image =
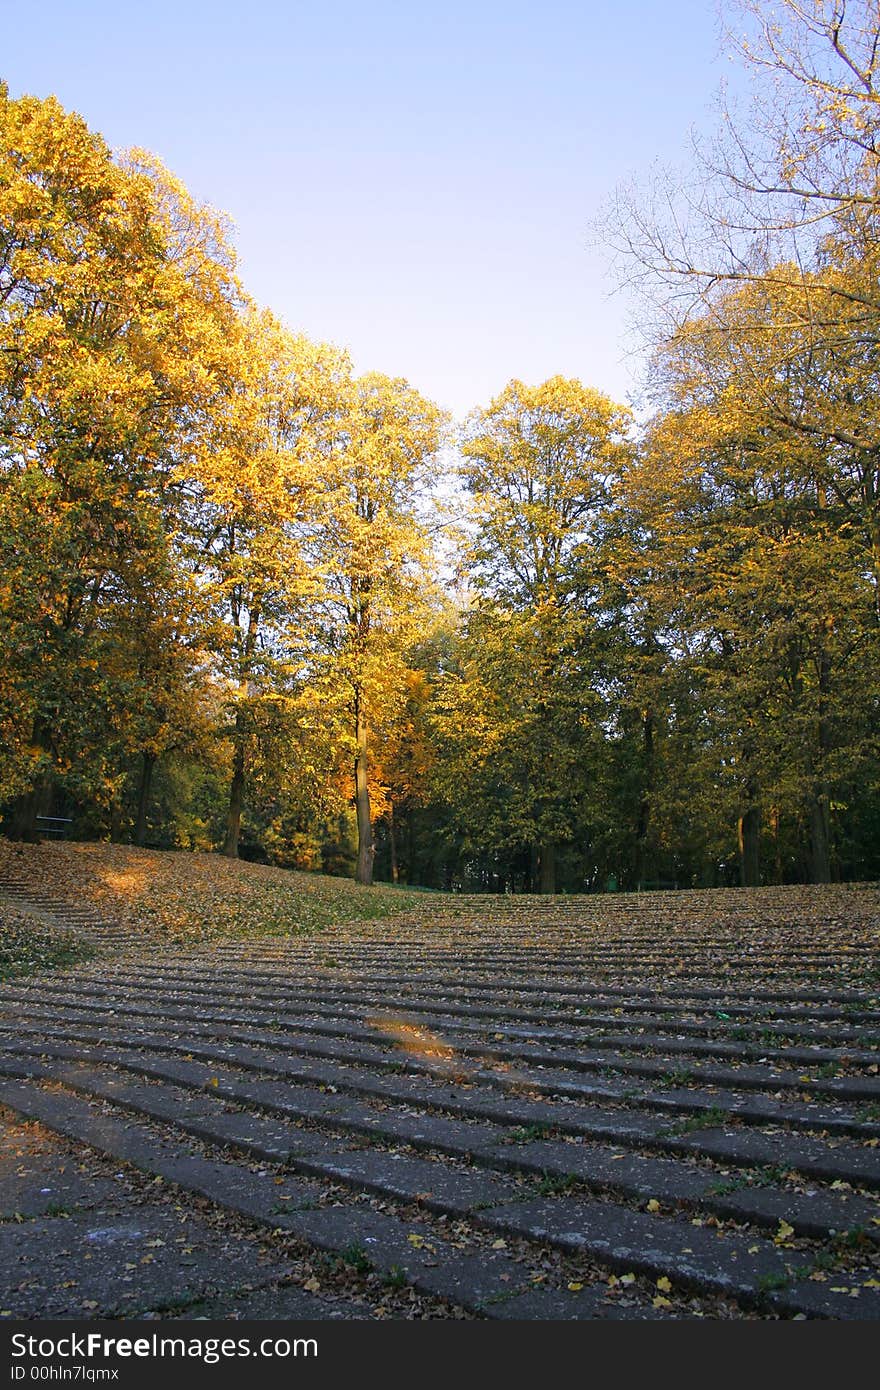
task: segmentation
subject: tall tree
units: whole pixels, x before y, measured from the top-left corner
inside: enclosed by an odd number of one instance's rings
[[[347,363],[340,352],[288,332],[268,313],[250,309],[241,316],[235,336],[231,386],[199,453],[184,466],[191,513],[190,563],[201,580],[201,595],[211,626],[211,640],[220,677],[227,685],[232,765],[223,853],[236,858],[250,770],[260,739],[295,736],[295,709],[308,655],[300,639],[320,587],[306,557],[306,540],[316,524],[316,507],[325,487],[324,459],[347,384]],[[273,763],[263,748],[263,767]]]
[[[478,599],[470,626],[472,679],[482,682],[484,709],[495,709],[505,729],[503,744],[508,768],[496,767],[512,802],[507,818],[512,831],[532,845],[541,892],[555,892],[557,850],[574,832],[589,730],[597,702],[587,650],[591,623],[590,602],[597,573],[595,547],[601,520],[609,505],[611,482],[626,455],[627,412],[606,397],[576,381],[555,377],[534,388],[515,380],[484,410],[475,412],[467,422],[462,445],[462,477],[471,500],[464,567]],[[469,697],[449,690],[450,709]]]
[[[719,345],[715,318],[706,316],[679,332],[662,354],[661,375],[667,391],[667,409],[655,420],[640,463],[628,479],[627,504],[641,513],[643,528],[663,563],[653,582],[652,599],[664,611],[671,658],[684,671],[706,727],[701,780],[727,798],[726,818],[736,823],[743,883],[758,882],[762,815],[804,817],[810,877],[825,881],[831,870],[830,807],[846,764],[851,775],[864,760],[875,690],[868,655],[877,648],[872,593],[860,540],[827,484],[830,463],[813,438],[792,430],[774,414],[768,414],[761,382],[731,361],[726,340]],[[797,397],[809,382],[809,358],[797,329],[789,331],[784,376],[776,342],[761,365],[779,396]],[[735,290],[728,315],[764,317],[765,291]]]
[[[152,161],[115,161],[103,141],[53,99],[11,101],[4,87],[0,91],[0,484],[4,623],[8,666],[4,720],[10,729],[4,789],[20,792],[19,831],[32,836],[35,816],[52,778],[106,802],[114,793],[140,633],[128,631],[122,617],[147,590],[174,592],[170,528],[173,467],[216,394],[218,356],[237,290],[230,256],[217,221]],[[198,229],[198,243],[181,235],[183,228]]]
[[[673,336],[695,319],[714,330],[716,355],[725,352],[743,382],[762,395],[762,410],[777,424],[817,444],[826,460],[824,482],[859,537],[874,579],[877,612],[880,617],[880,423],[876,388],[880,342],[880,111],[877,64],[880,43],[880,12],[873,0],[781,0],[739,0],[744,27],[730,42],[753,81],[745,110],[724,110],[720,138],[698,150],[696,184],[681,187],[666,174],[660,189],[623,189],[609,213],[605,234],[619,254],[622,275],[646,289],[661,314],[651,326],[662,337]]]
[[[352,381],[344,413],[338,417],[326,466],[323,517],[312,533],[312,553],[323,584],[316,633],[329,711],[334,709],[350,753],[358,838],[357,881],[366,885],[372,882],[374,847],[370,786],[372,742],[389,708],[406,699],[406,649],[419,632],[431,563],[427,489],[433,477],[444,424],[443,413],[403,380],[371,373]]]

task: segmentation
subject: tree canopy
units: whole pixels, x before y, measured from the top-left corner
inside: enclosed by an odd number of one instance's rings
[[[758,105],[749,123],[728,114],[725,137],[704,163],[700,196],[626,194],[614,212],[618,251],[664,312],[655,322],[646,419],[577,380],[513,381],[457,427],[409,382],[376,372],[357,377],[345,351],[298,334],[254,302],[239,279],[227,223],[143,150],[120,155],[53,99],[0,97],[0,813],[6,833],[34,838],[45,815],[69,816],[76,835],[241,854],[302,867],[439,887],[555,892],[622,886],[873,878],[880,874],[880,478],[876,57],[880,25],[871,5],[785,0],[772,12],[756,4],[749,51]]]

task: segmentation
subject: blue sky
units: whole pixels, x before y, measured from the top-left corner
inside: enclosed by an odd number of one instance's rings
[[[245,285],[292,327],[350,348],[358,369],[397,373],[459,415],[491,398],[513,375],[533,383],[557,372],[578,377],[621,400],[630,392],[638,365],[625,338],[625,302],[611,291],[604,255],[588,245],[588,223],[620,178],[687,157],[689,127],[712,127],[711,97],[731,67],[720,53],[714,0],[652,0],[435,3],[345,2],[157,0],[145,5],[42,0],[7,11],[0,71],[14,93],[55,94],[117,147],[139,145],[157,152],[199,197],[225,210],[233,219]]]

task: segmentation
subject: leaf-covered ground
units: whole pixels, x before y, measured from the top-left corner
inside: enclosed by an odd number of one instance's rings
[[[537,898],[400,893],[201,856],[88,845],[0,846],[0,894],[32,908],[32,931],[68,922],[98,949],[94,960],[69,972],[6,982],[0,1001],[0,1116],[42,1125],[73,1148],[40,1152],[0,1212],[0,1316],[178,1316],[184,1308],[224,1317],[739,1318],[880,1318],[880,887],[843,885]],[[172,1196],[130,1221],[127,1201],[106,1179],[131,1167]],[[111,1226],[119,1238],[99,1260],[83,1242]],[[107,1170],[68,1171],[89,1149],[104,1156]]]
[[[87,958],[91,952],[70,933],[57,931],[43,923],[38,918],[0,900],[0,980],[71,964]]]
[[[378,885],[367,889],[348,879],[302,873],[229,859],[213,854],[147,850],[101,843],[54,843],[27,845],[0,840],[0,876],[50,896],[56,902],[91,909],[97,918],[178,943],[209,941],[226,937],[299,935],[342,923],[368,921],[430,910],[435,896]]]
[[[366,889],[349,879],[293,871],[227,859],[217,854],[146,850],[120,844],[51,842],[31,846],[0,839],[0,878],[23,887],[29,905],[42,900],[55,918],[65,922],[65,909],[123,929],[128,937],[156,937],[181,946],[230,939],[299,937],[320,933],[329,937],[386,939],[393,919],[395,936],[441,934],[449,928],[482,936],[488,929],[502,934],[551,928],[560,939],[613,936],[624,923],[655,923],[662,936],[685,940],[689,935],[727,931],[739,940],[744,960],[770,935],[792,926],[815,941],[831,939],[836,948],[835,975],[870,988],[880,983],[876,954],[880,891],[879,884],[788,885],[754,888],[603,894],[583,896],[475,895],[421,891],[378,884]],[[679,958],[674,956],[667,967],[682,976],[692,973],[693,963],[687,951]],[[724,967],[736,971],[735,959]]]

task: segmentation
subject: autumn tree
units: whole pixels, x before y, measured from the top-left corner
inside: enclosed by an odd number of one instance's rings
[[[181,469],[189,506],[189,562],[198,581],[217,677],[226,685],[232,764],[223,853],[236,858],[250,767],[258,755],[264,768],[290,761],[281,745],[296,736],[297,706],[309,657],[301,639],[321,583],[306,559],[306,540],[314,530],[318,499],[323,497],[325,457],[344,397],[348,368],[342,353],[289,332],[267,312],[247,309],[230,338],[231,369],[228,390],[194,459],[188,459]]]
[[[173,509],[172,469],[217,392],[217,355],[237,291],[223,228],[152,160],[115,161],[103,141],[53,99],[11,101],[4,87],[0,92],[2,136],[0,187],[0,513],[2,517],[4,634],[8,655],[3,720],[10,735],[3,779],[6,794],[19,793],[19,833],[34,834],[34,818],[51,779],[60,778],[79,793],[110,801],[131,727],[129,713],[141,634],[125,623],[147,590],[173,592],[169,511]],[[181,237],[183,227],[198,228],[198,238]]]
[[[810,378],[814,365],[796,327],[790,327],[783,371],[777,331],[763,359],[750,352],[750,372],[731,361],[729,340],[720,340],[714,315],[680,329],[657,360],[657,381],[667,393],[625,490],[627,507],[641,517],[643,542],[634,551],[635,574],[651,554],[659,555],[661,566],[653,570],[652,603],[661,610],[671,662],[686,680],[694,708],[702,709],[703,753],[689,761],[698,778],[691,797],[700,800],[699,783],[715,792],[714,814],[736,824],[743,883],[759,882],[762,816],[778,825],[780,814],[803,822],[808,876],[823,882],[831,875],[831,809],[864,762],[871,740],[876,642],[872,586],[861,540],[827,481],[834,465],[812,436],[790,430],[777,413],[769,413],[757,366],[778,397],[796,401],[806,388],[821,392],[828,376]],[[732,292],[727,317],[765,319],[766,287],[748,286]]]
[[[653,320],[654,344],[677,333],[692,319],[713,327],[717,346],[753,393],[761,392],[764,414],[789,431],[815,443],[827,461],[824,482],[866,554],[880,616],[880,438],[876,383],[880,328],[880,96],[877,85],[880,14],[872,0],[779,0],[742,0],[733,9],[744,21],[744,34],[728,37],[731,50],[743,60],[753,85],[743,109],[725,108],[719,137],[696,150],[694,177],[685,184],[666,174],[656,190],[633,186],[620,191],[605,223],[605,237],[616,249],[622,278],[646,292],[659,316]],[[744,298],[735,290],[747,291],[762,311],[742,313]],[[800,390],[793,390],[793,367],[801,373]]]
[[[444,421],[442,412],[403,380],[371,374],[352,380],[344,409],[338,416],[325,465],[322,516],[312,533],[310,549],[322,586],[314,631],[318,678],[325,695],[327,716],[336,719],[351,765],[358,838],[357,882],[372,882],[374,848],[370,782],[373,739],[379,735],[390,710],[406,698],[407,648],[421,631],[421,614],[427,611],[431,557],[426,493],[434,474]]]
[[[475,411],[466,424],[462,446],[462,478],[470,500],[463,565],[475,596],[461,668],[444,692],[448,739],[479,742],[468,750],[466,778],[481,766],[489,778],[476,805],[500,835],[502,816],[508,843],[531,845],[541,892],[555,892],[557,847],[574,836],[590,745],[595,735],[597,699],[589,649],[591,628],[590,598],[598,527],[610,501],[610,484],[626,452],[627,413],[598,392],[558,376],[534,388],[515,380],[484,410]]]
[[[694,177],[685,183],[665,175],[656,189],[630,188],[619,194],[606,228],[626,279],[641,286],[657,313],[649,320],[665,378],[644,477],[650,487],[665,478],[666,496],[652,514],[680,584],[677,600],[683,632],[691,633],[687,665],[700,672],[698,704],[708,706],[720,786],[737,784],[741,869],[747,883],[759,875],[759,823],[764,813],[778,829],[781,817],[799,821],[809,850],[802,871],[821,880],[831,872],[834,811],[850,804],[849,786],[870,768],[876,704],[876,632],[880,618],[880,419],[877,414],[878,293],[878,96],[876,77],[880,14],[869,0],[744,1],[733,8],[744,28],[730,40],[753,83],[742,107],[723,107],[719,138],[697,148]]]

